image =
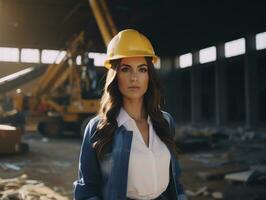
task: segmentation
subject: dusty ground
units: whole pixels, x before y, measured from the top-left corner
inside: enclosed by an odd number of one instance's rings
[[[28,178],[42,181],[49,186],[60,193],[67,196],[71,199],[73,189],[72,184],[75,179],[77,175],[77,171],[79,152],[81,141],[81,139],[75,138],[53,139],[47,139],[37,135],[33,135],[31,136],[27,135],[23,140],[29,144],[30,148],[29,153],[22,155],[8,155],[0,157],[1,163],[9,163],[21,167],[21,170],[4,170],[0,168],[0,177],[4,178],[15,177],[22,174],[26,174],[30,177]]]
[[[21,168],[18,170],[5,170],[0,167],[0,177],[4,178],[15,177],[25,173],[30,177],[28,178],[42,181],[56,191],[72,199],[73,188],[72,185],[77,176],[78,161],[81,142],[80,138],[47,139],[36,134],[29,134],[24,136],[23,140],[29,144],[30,150],[27,154],[21,155],[12,155],[0,156],[0,162],[13,164]],[[186,189],[194,192],[205,186],[207,187],[207,191],[211,192],[215,191],[224,193],[224,199],[237,200],[265,200],[266,198],[265,185],[256,185],[246,186],[242,184],[230,184],[224,180],[207,181],[199,179],[196,175],[197,171],[206,170],[217,167],[215,164],[205,163],[201,161],[191,160],[196,156],[202,154],[210,154],[214,155],[212,159],[216,157],[219,158],[223,154],[224,150],[208,150],[195,153],[185,153],[180,155],[180,160],[183,171],[182,181]],[[195,197],[189,197],[189,199],[206,200],[213,199],[210,195],[208,196],[199,195]]]

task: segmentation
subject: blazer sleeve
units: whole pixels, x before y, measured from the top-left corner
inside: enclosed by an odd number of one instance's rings
[[[177,180],[176,184],[178,196],[178,200],[187,200],[184,190],[183,184],[180,182],[181,170],[180,165],[178,160],[176,158],[176,167],[179,169],[176,169],[180,172],[177,175],[176,180]],[[175,135],[175,122],[173,118],[169,113],[165,112],[163,112],[164,115],[168,122],[170,127],[170,132],[173,139]]]
[[[79,178],[74,183],[74,200],[101,200],[101,174],[100,169],[99,162],[97,158],[95,150],[92,148],[92,144],[91,137],[95,130],[97,124],[93,118],[88,124],[85,129],[83,141],[81,147],[79,162]]]

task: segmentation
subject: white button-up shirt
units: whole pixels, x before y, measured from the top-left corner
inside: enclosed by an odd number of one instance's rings
[[[144,141],[140,131],[138,128],[136,122],[128,114],[122,107],[117,118],[118,127],[119,126],[123,125],[126,129],[133,132],[132,142],[131,147],[128,172],[127,193],[128,198],[144,200],[152,199],[156,198],[165,191],[168,185],[169,181],[170,154],[170,153],[167,147],[160,139],[156,134],[149,116],[148,115],[149,135],[149,145],[147,146]]]

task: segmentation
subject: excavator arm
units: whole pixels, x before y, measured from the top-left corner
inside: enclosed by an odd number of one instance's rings
[[[49,65],[46,71],[40,79],[39,83],[35,87],[33,91],[33,98],[31,106],[31,110],[34,111],[41,107],[44,112],[46,109],[58,113],[55,115],[60,116],[62,122],[75,122],[81,120],[84,114],[96,114],[100,105],[99,97],[98,99],[83,99],[81,93],[81,68],[76,63],[77,56],[84,54],[84,46],[86,46],[84,38],[84,32],[82,32],[68,42],[67,52],[63,60],[58,64]],[[88,0],[92,11],[94,15],[106,47],[110,40],[117,34],[117,30],[113,21],[105,0]],[[48,123],[42,121],[39,131],[47,132],[51,131],[58,132],[63,127],[55,129],[56,122],[50,118]],[[57,95],[61,95],[68,98],[68,103],[59,103],[56,99]]]
[[[100,31],[105,44],[107,46],[110,41],[117,33],[117,29],[114,23],[107,5],[105,1],[106,0],[89,0],[89,3],[94,15]]]

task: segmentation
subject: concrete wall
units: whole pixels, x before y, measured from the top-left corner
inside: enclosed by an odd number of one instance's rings
[[[159,73],[163,87],[163,91],[166,101],[165,110],[169,111],[174,116],[177,123],[200,124],[207,124],[217,126],[236,126],[240,125],[248,128],[261,126],[266,128],[266,50],[257,51],[248,47],[245,54],[229,58],[218,58],[217,61],[204,64],[196,64],[190,67],[182,69],[178,68],[161,66],[162,68],[171,69],[168,71],[160,70]]]

